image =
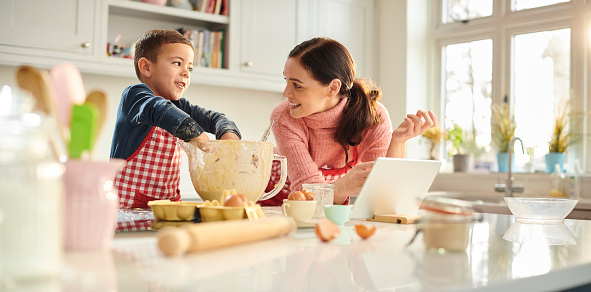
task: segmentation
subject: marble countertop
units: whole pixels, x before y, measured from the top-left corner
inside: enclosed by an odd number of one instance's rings
[[[555,291],[591,283],[591,221],[565,220],[566,235],[550,238],[539,235],[543,226],[520,227],[526,239],[516,243],[502,238],[514,222],[513,216],[490,214],[483,214],[482,221],[473,225],[469,245],[465,252],[442,252],[427,249],[423,243],[421,234],[408,246],[418,226],[362,221],[378,227],[377,234],[365,241],[355,234],[354,225],[360,220],[352,220],[345,224],[340,237],[328,243],[318,240],[312,228],[301,228],[283,237],[196,253],[174,258],[164,257],[158,249],[154,231],[117,232],[109,250],[99,251],[67,251],[65,258],[65,264],[61,278],[46,285],[54,285],[38,291],[312,291],[506,291],[511,290],[534,291]],[[549,238],[555,242],[574,240],[569,244],[547,245]],[[279,215],[276,209],[266,208],[267,216]]]

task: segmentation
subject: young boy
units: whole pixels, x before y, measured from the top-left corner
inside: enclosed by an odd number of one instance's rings
[[[194,56],[194,50],[189,40],[175,30],[151,30],[141,35],[136,44],[134,63],[136,74],[142,83],[130,86],[123,91],[118,111],[112,142],[110,157],[126,159],[127,165],[115,176],[114,185],[120,197],[120,208],[148,208],[147,202],[161,199],[180,200],[179,183],[180,179],[181,151],[176,142],[180,140],[187,141],[194,140],[210,140],[205,132],[215,134],[216,139],[238,140],[242,137],[235,124],[222,113],[209,110],[191,104],[182,96],[189,85]]]

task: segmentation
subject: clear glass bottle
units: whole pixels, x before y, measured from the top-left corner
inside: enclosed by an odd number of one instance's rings
[[[551,179],[552,185],[550,191],[550,196],[553,197],[562,198],[566,197],[566,194],[564,186],[564,181],[565,175],[561,172],[559,163],[558,165],[557,163],[554,168],[554,173],[553,171]]]
[[[4,86],[0,92],[0,208],[5,216],[0,225],[0,276],[5,280],[18,282],[44,279],[57,276],[61,269],[64,246],[63,242],[64,216],[63,204],[64,192],[62,177],[64,170],[63,164],[58,162],[49,139],[55,129],[55,120],[47,119],[42,115],[32,111],[34,103],[28,93]]]

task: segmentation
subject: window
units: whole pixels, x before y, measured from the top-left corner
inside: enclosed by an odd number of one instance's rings
[[[491,144],[491,106],[507,104],[517,124],[515,135],[521,138],[529,154],[521,154],[520,145],[516,145],[516,172],[531,171],[524,167],[531,159],[536,171],[544,171],[544,156],[548,151],[548,143],[550,132],[554,125],[554,112],[567,100],[572,106],[577,105],[584,111],[584,88],[591,88],[584,77],[585,49],[591,44],[591,40],[578,40],[573,33],[588,31],[577,35],[591,39],[591,30],[587,27],[591,22],[591,1],[544,0],[442,0],[440,11],[433,34],[440,53],[441,120],[443,129],[450,129],[458,124],[467,134],[467,143],[476,160],[492,167],[492,171],[496,171],[496,155],[498,151]],[[568,148],[566,169],[572,171],[576,160],[587,170],[591,169],[585,159],[591,159],[584,146]],[[581,64],[577,69],[571,64]],[[584,10],[586,14],[578,13]]]
[[[515,119],[518,126],[515,134],[523,140],[527,147],[533,148],[534,155],[539,157],[548,153],[547,141],[554,124],[554,109],[559,107],[561,103],[570,100],[570,29],[562,29],[560,30],[546,31],[524,34],[519,34],[514,37],[514,75]]]
[[[478,155],[490,150],[491,134],[490,130],[491,104],[492,55],[492,39],[483,40],[447,45],[444,50],[445,66],[445,122],[446,128],[451,128],[454,124],[459,126],[463,131],[468,143],[465,150]]]
[[[534,8],[546,6],[559,3],[569,2],[569,0],[516,0],[511,4],[513,4],[513,8],[512,10],[516,11]]]
[[[442,17],[444,23],[459,22],[465,22],[471,19],[473,19],[490,16],[492,15],[493,1],[491,0],[447,0],[449,1],[444,1],[445,3],[443,11],[443,19]]]

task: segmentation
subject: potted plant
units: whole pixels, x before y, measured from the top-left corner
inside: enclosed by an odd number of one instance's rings
[[[579,141],[580,140],[580,136],[571,131],[569,127],[569,103],[562,101],[555,110],[554,117],[554,128],[550,134],[550,138],[548,142],[548,149],[549,153],[545,155],[546,172],[549,173],[553,172],[556,164],[560,165],[560,171],[564,173],[564,164],[566,156],[565,152],[569,146]]]
[[[514,117],[509,113],[509,109],[507,105],[492,105],[491,128],[492,142],[498,151],[497,155],[498,171],[501,172],[508,172],[508,151],[509,143],[514,136],[515,136],[516,124]]]
[[[465,138],[463,129],[455,123],[453,123],[453,127],[447,131],[446,136],[447,141],[451,142],[451,149],[449,153],[450,156],[453,156],[453,166],[454,172],[469,172],[470,170],[472,155],[464,152],[465,148]]]
[[[438,147],[441,142],[443,135],[440,128],[439,127],[435,127],[427,130],[421,135],[426,139],[427,139],[430,144],[429,155],[429,159],[434,160],[438,160],[439,158],[439,147]]]

